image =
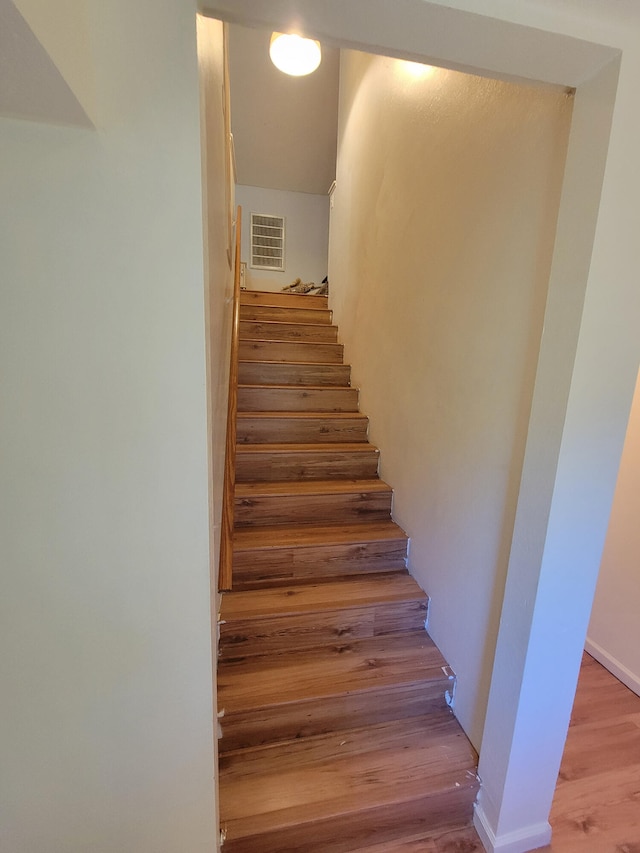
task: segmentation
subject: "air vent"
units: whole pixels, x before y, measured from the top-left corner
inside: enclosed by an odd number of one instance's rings
[[[258,269],[284,271],[285,222],[284,217],[271,215],[251,213],[251,268]]]

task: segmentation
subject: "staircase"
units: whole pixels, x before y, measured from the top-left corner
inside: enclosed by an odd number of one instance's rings
[[[358,409],[358,391],[349,385],[349,373],[325,297],[245,291],[241,293],[235,502],[234,506],[233,591],[223,595],[220,622],[218,705],[222,714],[219,746],[220,812],[224,853],[418,853],[467,853],[483,850],[470,822],[477,789],[476,756],[445,701],[454,677],[424,628],[428,599],[406,570],[407,536],[391,517],[392,489],[378,478],[378,450],[367,442],[368,420]]]

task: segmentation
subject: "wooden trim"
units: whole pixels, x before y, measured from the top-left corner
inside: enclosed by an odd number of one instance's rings
[[[223,497],[218,585],[219,591],[227,591],[232,589],[232,572],[236,451],[238,376],[238,347],[240,304],[241,239],[242,208],[238,206],[235,227],[236,232],[235,247],[233,317],[230,353],[229,383]]]

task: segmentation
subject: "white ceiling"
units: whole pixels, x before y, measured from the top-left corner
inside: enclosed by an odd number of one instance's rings
[[[323,46],[322,63],[317,71],[305,77],[295,78],[278,71],[271,63],[268,53],[271,31],[231,25],[229,29],[229,57],[231,100],[231,117],[239,184],[325,195],[335,177],[339,74],[339,49]]]

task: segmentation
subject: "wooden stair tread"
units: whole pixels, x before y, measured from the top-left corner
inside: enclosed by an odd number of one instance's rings
[[[332,312],[328,309],[317,307],[286,306],[250,305],[245,303],[240,306],[240,319],[245,320],[252,320],[256,321],[284,319],[293,322],[304,322],[330,325],[332,320]]]
[[[304,411],[323,412],[346,412],[353,413],[358,411],[359,389],[349,386],[297,385],[265,384],[238,384],[238,411],[247,412],[256,412],[268,410],[281,412],[285,411],[294,412]]]
[[[258,320],[241,318],[240,322],[246,324],[252,324],[258,326],[265,326],[266,328],[278,326],[289,326],[294,327],[299,326],[311,328],[315,330],[321,325],[323,330],[327,328],[334,329],[337,331],[337,327],[331,324],[323,324],[292,320],[282,320],[260,319]]]
[[[236,531],[234,535],[234,550],[270,549],[294,546],[312,546],[332,544],[343,544],[362,543],[392,539],[407,539],[407,535],[395,522],[385,521],[338,525],[303,525],[284,528],[278,526],[252,529],[248,528]]]
[[[327,480],[305,481],[272,481],[244,483],[237,484],[235,492],[236,498],[245,499],[261,496],[273,496],[290,495],[294,496],[343,494],[373,492],[391,492],[391,487],[380,479],[372,479],[368,480]]]
[[[223,594],[220,614],[222,620],[229,621],[236,619],[254,619],[286,614],[290,615],[363,606],[387,602],[427,600],[427,596],[408,572],[385,575],[371,575],[305,585],[293,585],[261,590],[237,591]]]
[[[246,390],[273,391],[279,390],[301,392],[327,392],[332,393],[337,390],[356,391],[357,389],[352,386],[341,386],[311,385],[270,384],[266,383],[262,384],[255,384],[239,383],[238,390],[242,389]]]
[[[329,324],[272,320],[239,319],[239,341],[256,340],[268,340],[302,342],[317,342],[336,343],[338,339],[338,331],[336,326]]]
[[[339,480],[378,479],[379,449],[369,443],[349,442],[302,444],[282,443],[248,444],[238,443],[236,447],[236,483],[270,481]]]
[[[422,833],[405,838],[382,842],[351,850],[350,853],[484,853],[485,849],[474,827],[472,826],[464,829],[440,829],[426,834]]]
[[[226,713],[236,713],[362,691],[374,690],[384,686],[393,686],[447,680],[446,662],[425,630],[403,634],[355,641],[267,656],[230,659],[219,666],[218,691],[220,702]]]
[[[313,384],[325,387],[346,388],[351,387],[350,378],[351,367],[340,360],[324,361],[322,359],[305,361],[287,361],[266,359],[260,360],[248,358],[241,358],[238,363],[239,378],[242,382],[257,384],[281,384],[291,387],[297,387],[301,385]],[[299,357],[299,353],[289,355]],[[255,353],[242,353],[249,356]]]
[[[332,362],[317,362],[295,361],[287,361],[286,364],[289,367],[309,367],[320,368],[324,367],[328,368],[347,367],[347,365],[337,365]],[[256,364],[275,365],[282,366],[283,362],[275,360],[261,359],[239,359],[239,364]],[[267,343],[273,343],[273,341],[267,341]]]
[[[350,385],[350,373],[326,297],[244,290],[241,295],[235,480],[233,550],[234,591],[222,596],[219,627],[218,706],[221,710],[220,755],[220,815],[227,853],[444,853],[480,851],[470,824],[477,789],[476,754],[445,702],[456,678],[424,628],[429,599],[406,569],[408,535],[391,520],[392,488],[378,477],[378,449],[367,441],[369,421],[358,409],[358,390]]]
[[[254,339],[239,339],[239,361],[253,360],[249,357],[261,355],[267,356],[267,360],[289,364],[293,362],[332,364],[343,364],[343,345],[335,342],[321,342],[305,340],[291,340],[287,341]]]
[[[240,334],[238,342],[251,346],[265,344],[273,345],[278,344],[283,344],[308,347],[309,351],[315,347],[325,347],[342,348],[344,345],[334,340],[320,340],[301,338],[260,338],[244,337]],[[318,329],[318,324],[309,324],[310,328]],[[243,358],[242,361],[246,361],[250,359]],[[288,359],[286,363],[290,363]]]
[[[367,421],[367,416],[359,412],[313,412],[261,411],[256,412],[237,412],[238,420],[261,419],[259,420],[276,419],[288,419],[292,420],[297,419],[308,420],[330,418],[338,420],[355,420]]]
[[[318,443],[304,444],[288,443],[238,444],[236,453],[257,454],[274,454],[305,453],[364,453],[379,452],[377,447],[367,442],[337,443]]]
[[[291,307],[295,306],[306,307],[315,305],[317,308],[328,309],[328,298],[326,295],[306,294],[295,294],[278,291],[277,292],[253,290],[243,290],[240,294],[240,304],[248,305],[257,304],[268,305],[273,307],[280,306]]]
[[[367,812],[387,804],[394,804],[422,798],[436,792],[449,791],[459,795],[464,788],[472,799],[477,788],[475,769],[475,753],[449,711],[445,709],[440,713],[280,744],[225,754],[221,759],[221,818],[231,838],[249,836],[362,811]]]

